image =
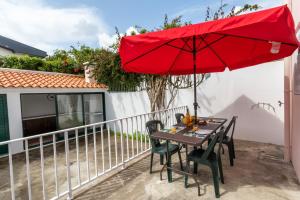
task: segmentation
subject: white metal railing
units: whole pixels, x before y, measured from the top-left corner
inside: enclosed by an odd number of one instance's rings
[[[34,199],[57,199],[66,196],[68,200],[72,198],[72,192],[77,189],[103,175],[119,167],[124,167],[127,162],[141,155],[150,150],[150,140],[146,132],[145,124],[148,120],[155,119],[161,119],[166,126],[170,126],[176,122],[175,113],[185,113],[187,106],[183,106],[164,110],[137,115],[71,128],[23,138],[0,142],[0,147],[4,145],[8,145],[8,164],[10,187],[5,189],[10,189],[11,199],[15,199],[19,196],[24,200],[24,189],[29,200]],[[20,144],[22,141],[24,145],[24,152],[14,155],[12,149],[13,145]],[[26,180],[16,180],[16,177],[23,177],[19,174],[25,171],[15,167],[20,165],[22,159],[25,159],[24,165],[26,170],[25,174]],[[30,143],[33,140],[38,140],[38,147],[30,148]],[[41,190],[33,187],[33,181],[37,185],[42,185]],[[22,187],[23,192],[21,195],[19,187]],[[16,160],[15,156],[22,157]],[[48,141],[47,145],[45,142],[45,137]],[[41,173],[38,177],[36,173]],[[0,200],[2,194],[0,190]],[[49,177],[49,170],[51,175]]]

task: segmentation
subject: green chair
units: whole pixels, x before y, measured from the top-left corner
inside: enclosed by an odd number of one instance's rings
[[[219,185],[219,178],[223,184],[224,183],[224,179],[223,174],[222,165],[220,153],[222,142],[219,142],[218,150],[214,153],[214,149],[218,141],[223,141],[224,132],[222,129],[220,132],[215,134],[210,141],[207,148],[205,149],[196,149],[190,152],[187,157],[188,161],[188,168],[189,170],[190,163],[191,161],[198,164],[196,166],[200,165],[204,165],[209,166],[212,172],[215,194],[216,198],[220,198]],[[185,175],[185,187],[189,186],[188,185],[188,177],[189,176]]]
[[[182,122],[183,117],[184,119],[184,114],[180,113],[175,113],[175,117],[177,124],[183,123]]]
[[[153,158],[154,154],[159,154],[160,156],[160,164],[163,165],[163,159],[165,155],[167,160],[167,144],[166,142],[162,143],[157,139],[153,139],[150,137],[151,145],[151,154],[150,169],[150,173],[152,173]],[[146,128],[148,132],[149,136],[153,133],[159,130],[159,126],[161,130],[162,129],[165,128],[160,120],[151,120],[146,123]],[[182,160],[181,157],[179,145],[169,143],[168,147],[170,155],[171,156],[176,153],[178,153],[180,164],[181,170],[183,170]]]
[[[226,145],[227,145],[228,149],[230,164],[232,167],[234,164],[235,154],[235,150],[233,136],[235,129],[235,127],[237,116],[234,116],[231,120],[226,128],[224,133],[224,137],[222,143]],[[222,149],[223,151],[223,155],[224,153],[224,149]]]

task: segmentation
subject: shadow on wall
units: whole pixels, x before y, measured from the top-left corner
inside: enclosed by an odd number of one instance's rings
[[[234,115],[238,116],[235,134],[235,138],[247,140],[251,141],[255,141],[269,143],[273,143],[283,145],[283,141],[284,133],[283,135],[284,126],[283,122],[278,118],[272,114],[273,110],[268,110],[262,107],[252,106],[258,104],[252,101],[251,99],[244,95],[242,95],[231,104],[221,111],[215,114],[215,116],[228,118],[229,121]]]

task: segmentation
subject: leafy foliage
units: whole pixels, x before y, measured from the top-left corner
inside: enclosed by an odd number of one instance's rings
[[[71,46],[71,49],[69,51],[63,50],[56,50],[52,56],[49,56],[44,59],[36,57],[31,57],[27,55],[19,56],[12,55],[10,56],[0,57],[0,66],[6,68],[22,69],[42,71],[55,72],[75,74],[83,74],[83,64],[91,60],[96,53],[100,52],[101,49],[95,48],[97,49],[91,48],[83,45],[78,48]]]
[[[91,59],[92,63],[90,64],[94,65],[95,69],[94,73],[95,77],[98,81],[107,85],[111,88],[121,85],[128,87],[134,87],[139,86],[143,79],[141,75],[139,75],[131,73],[126,73],[122,70],[120,66],[121,66],[120,62],[121,62],[119,54],[105,49],[102,49],[95,53]]]

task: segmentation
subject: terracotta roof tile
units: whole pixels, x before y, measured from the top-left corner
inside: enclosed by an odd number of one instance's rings
[[[99,83],[86,83],[85,78],[81,76],[65,74],[57,73],[51,73],[34,71],[18,70],[6,69],[0,68],[0,88],[57,88],[96,88],[107,89],[106,85]]]

